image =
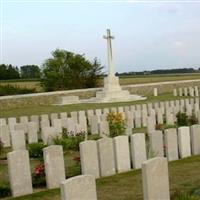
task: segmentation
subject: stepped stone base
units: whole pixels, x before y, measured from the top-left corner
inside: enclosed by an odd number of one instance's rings
[[[103,90],[96,93],[96,97],[85,100],[81,100],[81,102],[86,103],[97,103],[116,102],[120,102],[133,101],[144,100],[147,98],[137,95],[131,95],[128,90],[122,90],[120,85],[119,84],[119,78],[115,76],[109,76],[104,78],[104,86]]]

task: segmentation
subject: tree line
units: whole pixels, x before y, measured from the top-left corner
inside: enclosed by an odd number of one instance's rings
[[[34,65],[26,65],[19,68],[15,66],[3,64],[0,64],[0,80],[19,79],[36,79],[34,78],[40,79],[41,84],[45,91],[50,91],[71,89],[90,88],[98,86],[99,78],[103,75],[102,70],[103,68],[97,58],[95,58],[91,61],[86,58],[85,55],[76,54],[65,50],[56,49],[56,50],[52,52],[52,57],[45,60],[41,67]]]
[[[196,69],[192,68],[178,68],[174,69],[161,69],[155,70],[145,71],[147,70],[138,72],[131,71],[131,72],[116,73],[116,75],[124,76],[133,75],[148,75],[153,74],[151,75],[156,74],[169,74],[184,73],[198,73],[200,72],[200,68]]]
[[[16,66],[12,66],[11,64],[8,65],[4,64],[0,64],[0,80],[20,79],[25,79],[40,78],[41,74],[41,70],[40,70],[39,66],[35,65],[25,65],[20,67],[20,68]]]

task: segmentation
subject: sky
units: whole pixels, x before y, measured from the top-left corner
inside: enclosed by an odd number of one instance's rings
[[[67,50],[75,53],[84,54],[86,58],[92,60],[97,57],[107,72],[107,57],[106,40],[102,39],[106,32],[107,28],[111,29],[112,34],[116,38],[112,41],[114,66],[116,72],[140,71],[147,70],[187,67],[200,68],[200,1],[153,1],[99,0],[95,1],[89,0],[56,0],[0,0],[1,40],[1,52],[0,63],[11,64],[16,66],[20,66],[28,64],[35,64],[41,66],[45,60],[51,57],[51,53],[58,48]]]

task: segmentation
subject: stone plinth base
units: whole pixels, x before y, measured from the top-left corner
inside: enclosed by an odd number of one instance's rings
[[[120,85],[119,84],[119,78],[115,76],[109,76],[104,78],[104,86],[103,90],[96,93],[96,97],[90,99],[84,100],[83,100],[80,102],[87,103],[98,103],[115,102],[120,102],[133,101],[144,100],[147,98],[137,95],[131,95],[128,90],[122,90]]]

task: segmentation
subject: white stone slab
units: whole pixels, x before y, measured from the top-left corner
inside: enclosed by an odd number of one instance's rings
[[[122,172],[129,171],[131,167],[130,162],[130,154],[129,145],[128,136],[118,136],[113,139],[114,140],[115,156],[116,169],[118,173]]]
[[[178,130],[178,144],[180,156],[180,158],[182,158],[186,157],[191,156],[191,152],[190,137],[190,131],[189,127],[179,127]]]
[[[25,195],[30,194],[33,192],[32,185],[31,174],[30,167],[29,156],[28,151],[24,150],[16,150],[18,151],[14,151],[7,154],[8,164],[8,168],[10,184],[11,189],[13,198],[14,197],[16,197]]]
[[[61,190],[61,200],[97,200],[96,188],[95,177],[88,175],[83,175],[79,176],[76,176],[72,178],[70,178],[62,182],[60,186]]]
[[[78,145],[80,146],[80,150],[81,166],[82,174],[85,175],[92,175],[96,177],[94,178],[98,178],[100,177],[99,162],[98,156],[97,143],[96,141],[89,140],[87,141],[82,142]]]
[[[142,163],[147,160],[146,148],[145,135],[144,133],[136,133],[132,135],[131,136],[131,155],[133,166],[134,169],[138,169],[141,168]]]
[[[146,200],[170,200],[169,184],[168,165],[167,159],[162,157],[156,157],[158,158],[154,158],[147,161],[142,164],[142,172],[143,192],[143,199]]]
[[[113,139],[109,138],[102,138],[97,141],[99,156],[100,173],[101,177],[110,176],[115,174],[116,173],[115,164],[114,152]]]
[[[43,149],[44,160],[45,168],[46,179],[47,187],[48,189],[57,188],[58,188],[61,182],[65,180],[65,169],[63,153],[63,147],[60,145],[52,145]]]

